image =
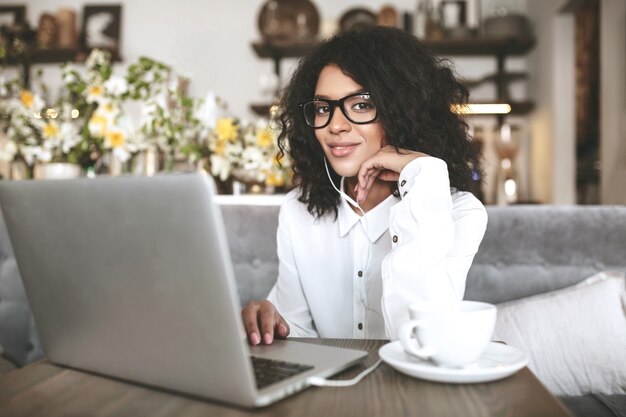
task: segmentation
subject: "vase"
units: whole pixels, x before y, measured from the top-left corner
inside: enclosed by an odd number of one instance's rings
[[[128,166],[127,161],[123,161],[119,158],[112,152],[108,153],[108,158],[109,176],[118,176],[123,175],[128,173]]]
[[[498,205],[512,204],[517,203],[519,196],[519,178],[516,166],[516,158],[519,147],[519,141],[520,131],[519,127],[505,124],[496,129],[495,149],[499,159],[499,164],[496,176],[496,184],[494,200]]]
[[[247,170],[240,168],[232,169],[233,187],[233,194],[264,194],[271,193],[271,190],[267,190],[263,176],[260,176],[258,171],[254,170]]]
[[[81,177],[83,172],[80,165],[71,163],[41,163],[34,166],[34,179],[68,179]]]
[[[76,22],[76,12],[70,8],[62,8],[57,11],[55,16],[58,26],[58,48],[75,48],[77,43]]]
[[[197,164],[191,161],[189,157],[181,153],[175,149],[172,149],[161,152],[160,157],[160,163],[161,171],[171,173],[186,173],[193,172],[197,171]]]
[[[282,42],[304,41],[314,39],[319,32],[320,18],[318,11],[314,4],[308,0],[268,0],[264,4],[259,13],[258,20],[258,27],[264,39],[269,41]]]
[[[10,163],[9,172],[9,179],[13,180],[17,180],[32,179],[32,167],[29,167],[24,161],[20,160],[15,160]]]
[[[131,173],[135,175],[152,176],[159,172],[159,155],[156,147],[148,147],[148,148],[140,151],[134,155],[131,160]]]

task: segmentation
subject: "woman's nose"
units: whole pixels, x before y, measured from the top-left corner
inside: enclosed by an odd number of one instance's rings
[[[330,131],[333,133],[339,133],[350,130],[351,126],[349,121],[346,117],[341,110],[339,106],[336,106],[331,115],[331,120],[329,126]]]

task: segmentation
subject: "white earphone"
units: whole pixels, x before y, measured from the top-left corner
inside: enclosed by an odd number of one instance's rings
[[[344,192],[337,188],[332,179],[329,170],[327,160],[324,156],[324,162],[327,175],[331,184],[336,191],[350,204],[361,212],[364,217],[365,213],[358,203]],[[344,177],[341,178],[342,184],[344,180]]]

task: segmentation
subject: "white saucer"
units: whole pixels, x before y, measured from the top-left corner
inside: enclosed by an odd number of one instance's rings
[[[485,351],[476,362],[463,368],[451,368],[441,367],[429,361],[421,360],[405,352],[399,341],[395,341],[382,346],[379,350],[380,358],[395,369],[410,376],[432,381],[450,383],[478,383],[501,379],[513,374],[525,366],[528,360],[525,354],[516,348],[496,342],[490,342]]]

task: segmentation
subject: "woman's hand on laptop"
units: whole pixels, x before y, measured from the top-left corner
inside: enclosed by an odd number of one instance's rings
[[[279,313],[273,304],[270,301],[264,300],[262,301],[253,301],[247,304],[242,310],[242,316],[243,322],[250,344],[257,345],[262,342],[267,345],[271,344],[275,338],[283,339],[287,337],[290,331],[287,323]]]

